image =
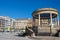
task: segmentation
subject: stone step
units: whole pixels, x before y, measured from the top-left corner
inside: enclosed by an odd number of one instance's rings
[[[37,36],[35,37],[31,37],[31,39],[38,40],[60,40],[60,38],[58,37],[46,36]]]

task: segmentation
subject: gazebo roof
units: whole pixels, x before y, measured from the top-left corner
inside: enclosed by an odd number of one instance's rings
[[[50,8],[40,8],[42,9],[35,10],[32,14],[33,17],[38,18],[38,14],[40,14],[40,17],[46,19],[50,18],[50,13],[52,13],[52,17],[54,18],[58,15],[58,11],[56,9]]]

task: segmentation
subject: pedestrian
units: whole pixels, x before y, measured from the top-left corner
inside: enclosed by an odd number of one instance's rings
[[[27,23],[29,24],[27,25],[25,30],[26,32],[26,36],[31,36],[29,37],[35,36],[35,34],[32,29],[32,24],[31,23]]]

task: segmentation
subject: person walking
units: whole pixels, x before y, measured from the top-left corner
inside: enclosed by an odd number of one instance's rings
[[[33,37],[31,36],[35,37],[35,34],[32,28],[33,28],[31,23],[27,23],[29,24],[27,25],[25,30],[26,32],[26,36],[28,36]]]

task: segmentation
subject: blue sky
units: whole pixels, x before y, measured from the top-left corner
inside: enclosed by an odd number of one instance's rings
[[[53,8],[57,9],[59,13],[59,18],[60,16],[60,0],[0,0],[0,16],[8,16],[12,18],[32,18],[32,15],[31,15],[33,11],[39,8]]]

